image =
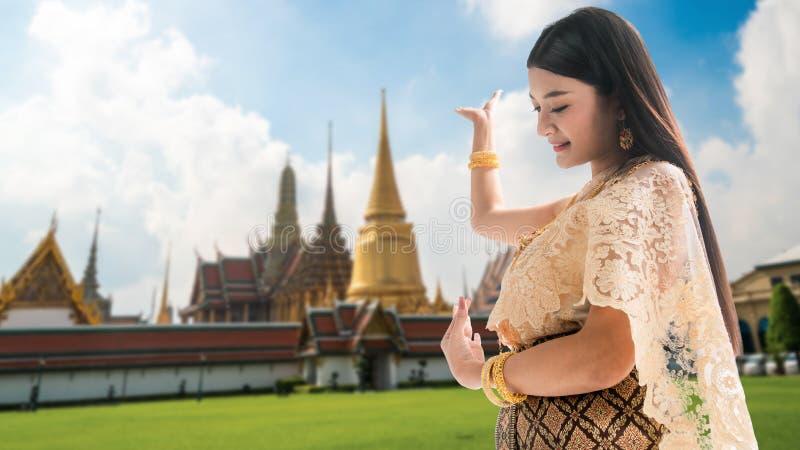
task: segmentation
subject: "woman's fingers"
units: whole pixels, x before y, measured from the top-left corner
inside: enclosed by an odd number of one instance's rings
[[[488,119],[488,114],[495,103],[503,91],[501,90],[496,90],[488,101],[484,104],[482,108],[464,107],[456,107],[455,112],[473,121],[480,119]]]
[[[444,349],[446,344],[449,339],[453,329],[456,321],[457,305],[454,305],[452,319],[439,345]]]
[[[460,298],[461,302],[459,305],[462,311],[461,312],[464,318],[464,322],[463,333],[465,337],[470,341],[472,337],[472,330],[470,317],[468,311],[469,305],[466,299]]]
[[[455,111],[459,114],[468,119],[474,122],[478,120],[482,120],[485,116],[485,112],[476,108],[468,107],[458,107]]]
[[[486,103],[483,107],[484,110],[490,110],[502,92],[502,90],[495,90],[492,96]]]

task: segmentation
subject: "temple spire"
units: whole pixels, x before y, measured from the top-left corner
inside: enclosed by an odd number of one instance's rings
[[[168,305],[168,283],[170,266],[171,242],[168,247],[165,272],[162,292],[161,303],[157,320],[157,324],[172,324],[171,309]]]
[[[447,312],[451,306],[446,302],[442,293],[441,285],[439,277],[437,275],[437,285],[435,297],[432,306],[432,310],[435,315],[442,312]]]
[[[335,213],[332,183],[332,131],[333,125],[332,121],[329,121],[328,148],[328,156],[327,179],[325,197],[325,203],[322,222],[323,226],[330,227],[336,225],[336,217]]]
[[[367,209],[365,213],[365,220],[370,221],[377,219],[392,221],[401,221],[406,217],[399,194],[394,172],[389,142],[386,106],[386,90],[382,89],[380,129],[378,152],[375,168],[373,183]]]
[[[101,210],[100,210],[99,206],[96,211],[96,217],[94,231],[89,256],[83,277],[82,282],[84,288],[83,295],[83,300],[95,300],[100,298],[98,290],[99,286],[97,279],[97,269],[96,264],[98,244],[99,219]]]
[[[54,209],[51,217],[51,221],[50,226],[48,231],[50,234],[54,234],[56,232],[58,220],[57,219],[57,210]]]
[[[283,244],[296,240],[299,236],[299,229],[298,216],[296,206],[296,181],[294,171],[289,163],[288,150],[287,153],[287,164],[284,168],[280,176],[279,195],[278,204],[273,229],[272,240],[280,239]]]

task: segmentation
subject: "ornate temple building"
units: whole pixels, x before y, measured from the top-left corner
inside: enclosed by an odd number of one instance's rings
[[[415,237],[412,231],[412,224],[405,221],[405,213],[400,197],[395,177],[389,144],[385,94],[382,89],[382,97],[379,142],[372,187],[364,218],[366,223],[359,228],[354,250],[353,274],[347,293],[347,301],[359,301],[364,298],[378,299],[384,308],[394,306],[399,314],[415,313],[423,314],[432,312],[421,277]]]
[[[216,261],[205,261],[198,255],[189,307],[180,310],[181,322],[188,323],[249,322],[255,321],[296,322],[304,320],[306,308],[333,308],[335,300],[344,299],[349,302],[378,299],[384,308],[394,307],[399,314],[426,314],[449,313],[451,307],[439,293],[438,300],[432,304],[428,301],[422,281],[412,224],[407,222],[396,182],[389,144],[384,90],[382,97],[378,152],[373,182],[368,204],[355,246],[355,261],[352,260],[335,214],[332,172],[332,127],[329,123],[328,148],[328,165],[324,209],[314,237],[307,243],[301,235],[298,222],[295,173],[288,161],[280,176],[278,206],[270,236],[245,257],[223,256],[218,250]]]
[[[217,261],[204,261],[198,256],[194,282],[189,306],[180,311],[181,321],[197,323],[268,321],[282,322],[301,321],[307,306],[321,307],[333,305],[333,297],[342,297],[349,282],[352,262],[335,215],[332,174],[332,125],[329,123],[328,166],[324,208],[321,221],[317,226],[316,235],[307,243],[301,235],[296,206],[296,181],[295,174],[288,161],[280,176],[278,206],[271,235],[255,249],[250,248],[248,257],[227,257],[217,251]]]
[[[347,244],[341,233],[340,225],[337,221],[334,204],[332,168],[332,124],[329,122],[328,149],[328,159],[324,207],[321,221],[316,227],[316,235],[308,242],[303,242],[289,268],[291,272],[287,274],[271,293],[271,317],[281,321],[302,321],[305,316],[305,309],[309,307],[333,307],[335,298],[343,298],[350,280],[353,265]],[[296,213],[293,208],[293,222],[298,227]],[[270,269],[267,265],[264,274],[270,273]],[[273,239],[280,234],[273,232]],[[295,185],[292,183],[292,197]]]
[[[29,327],[110,324],[134,324],[143,323],[139,316],[111,316],[112,298],[100,295],[97,277],[97,247],[100,210],[98,210],[88,261],[80,284],[74,280],[55,237],[57,226],[57,221],[54,215],[47,233],[14,276],[7,283],[4,277],[0,290],[0,328],[24,328]]]

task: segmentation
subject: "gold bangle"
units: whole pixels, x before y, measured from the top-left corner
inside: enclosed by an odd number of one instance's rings
[[[496,160],[488,160],[486,161],[477,161],[471,162],[468,164],[468,168],[471,169],[483,167],[498,168],[500,163]]]
[[[495,168],[499,167],[499,161],[496,152],[492,151],[475,151],[470,154],[470,161],[468,165],[469,169],[480,167],[490,167]]]
[[[494,151],[485,150],[482,150],[478,151],[474,151],[470,153],[470,158],[476,158],[488,156],[497,156],[497,153]]]
[[[506,360],[514,353],[512,352],[506,352],[499,355],[498,360],[494,363],[493,378],[497,389],[503,399],[512,404],[520,403],[526,399],[527,395],[523,393],[519,393],[511,392],[507,387],[504,381],[504,375],[503,373]]]
[[[485,395],[490,402],[500,407],[507,407],[512,405],[511,403],[506,401],[492,389],[491,383],[493,366],[499,355],[497,355],[488,359],[484,364],[482,368],[481,379],[481,385]]]

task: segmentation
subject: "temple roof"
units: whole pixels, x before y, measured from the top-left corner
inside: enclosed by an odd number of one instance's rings
[[[55,214],[50,228],[44,237],[8,283],[3,280],[0,290],[0,316],[17,302],[27,307],[34,306],[39,308],[64,307],[71,308],[75,318],[75,323],[90,324],[100,323],[102,318],[96,304],[84,302],[84,287],[73,278],[55,237],[56,223]]]
[[[442,356],[440,342],[451,321],[451,316],[431,315],[398,315],[393,308],[383,308],[378,300],[369,300],[365,299],[358,302],[343,302],[336,300],[334,308],[308,308],[300,335],[300,356],[351,354],[363,352],[399,352],[405,355],[422,356]],[[485,329],[487,317],[470,317],[474,332],[480,332],[484,349],[490,352],[497,346],[496,334]]]

